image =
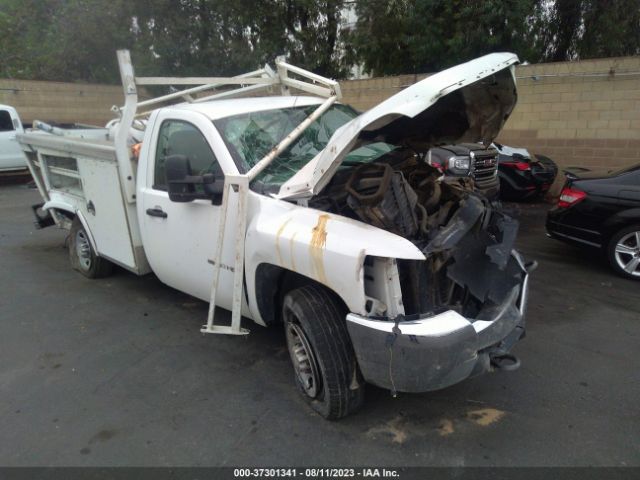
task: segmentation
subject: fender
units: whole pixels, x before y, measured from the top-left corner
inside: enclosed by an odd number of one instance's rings
[[[63,197],[56,195],[53,199],[49,199],[42,205],[41,209],[46,212],[52,210],[50,214],[58,228],[65,229],[69,229],[71,224],[69,219],[61,219],[61,215],[55,214],[58,212],[66,212],[72,216],[76,216],[77,205],[71,202],[69,202]]]
[[[636,223],[640,223],[640,207],[631,208],[618,212],[606,220],[603,224],[603,231],[607,232],[610,237],[619,230]]]
[[[50,200],[43,205],[42,209],[46,211],[46,210],[53,209],[66,211],[76,216],[80,221],[87,235],[92,248],[94,253],[98,256],[98,251],[96,243],[94,237],[84,216],[82,212],[78,208],[73,205],[69,203],[58,200]]]
[[[255,287],[256,271],[259,265],[263,263],[275,265],[312,279],[324,285],[337,294],[353,313],[365,314],[365,300],[363,267],[365,256],[373,256],[405,259],[424,260],[425,256],[413,243],[399,236],[364,223],[334,214],[295,205],[291,203],[258,195],[250,191],[249,204],[250,219],[248,223],[245,245],[245,270],[249,303],[254,318],[261,319],[257,306]]]
[[[42,210],[46,210],[53,209],[66,211],[75,215],[78,208],[70,203],[54,199],[48,201],[42,206]]]

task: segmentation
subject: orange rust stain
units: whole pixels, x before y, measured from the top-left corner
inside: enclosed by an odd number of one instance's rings
[[[289,218],[280,226],[276,234],[276,251],[278,259],[279,265],[283,266],[282,253],[281,255],[280,242],[280,238],[283,232],[287,225],[291,220],[291,218]]]
[[[312,230],[312,236],[309,249],[311,258],[316,274],[317,279],[322,283],[327,283],[327,281],[324,267],[323,256],[324,250],[326,243],[327,233],[326,228],[329,218],[329,214],[323,214],[318,217],[318,223]]]
[[[481,409],[467,412],[466,418],[480,426],[488,426],[500,420],[506,413],[503,411],[492,408],[484,408],[486,409]]]
[[[440,424],[438,428],[438,432],[440,436],[446,436],[450,435],[454,433],[454,426],[452,421],[448,419],[443,419]]]
[[[407,422],[403,417],[398,416],[381,425],[369,429],[366,434],[370,437],[375,438],[381,434],[390,439],[392,443],[399,444],[403,444],[408,439],[409,435],[407,428]]]

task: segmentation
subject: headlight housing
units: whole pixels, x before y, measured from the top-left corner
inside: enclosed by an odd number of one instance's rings
[[[471,160],[469,156],[453,156],[448,159],[448,168],[453,171],[457,173],[469,173],[471,165]]]

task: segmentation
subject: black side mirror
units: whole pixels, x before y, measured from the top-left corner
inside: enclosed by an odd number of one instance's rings
[[[216,181],[216,177],[210,173],[199,176],[192,175],[189,159],[184,155],[172,155],[165,158],[165,168],[168,187],[169,199],[174,202],[190,202],[196,199],[209,199],[213,201],[216,197],[222,194],[223,186],[224,182]]]

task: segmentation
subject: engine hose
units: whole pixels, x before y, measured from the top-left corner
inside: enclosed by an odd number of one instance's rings
[[[423,234],[427,235],[428,233],[427,225],[428,221],[428,215],[426,210],[425,207],[419,204],[415,204],[417,208],[420,213],[420,230]]]
[[[426,202],[425,207],[429,209],[433,208],[434,207],[439,204],[442,194],[441,188],[439,184],[434,182],[433,187],[433,191],[430,197]]]

